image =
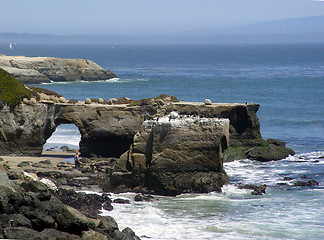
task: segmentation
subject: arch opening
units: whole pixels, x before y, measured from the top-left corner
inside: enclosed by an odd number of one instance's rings
[[[72,124],[61,124],[57,126],[55,130],[52,134],[46,141],[46,142],[43,147],[43,152],[46,151],[56,151],[71,150],[78,150],[81,139],[81,135],[76,125],[71,123]]]

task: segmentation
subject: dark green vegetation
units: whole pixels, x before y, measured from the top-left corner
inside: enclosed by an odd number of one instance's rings
[[[28,87],[28,88],[21,82],[15,78],[6,71],[0,68],[0,101],[1,101],[8,105],[12,109],[17,105],[22,102],[23,98],[25,98],[29,99],[33,97],[38,100],[40,99],[39,93],[40,94],[44,94],[57,97],[59,97],[63,96],[59,94],[50,90],[38,87]]]
[[[0,97],[1,101],[5,103],[11,107],[9,108],[13,108],[22,101],[23,98],[28,98],[28,99],[32,97],[32,93],[31,90],[27,89],[25,85],[16,79],[7,72],[4,70],[0,68]]]

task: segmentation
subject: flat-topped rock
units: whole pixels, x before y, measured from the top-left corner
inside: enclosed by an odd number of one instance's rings
[[[55,81],[60,82],[82,80],[89,81],[110,79],[117,77],[113,72],[104,69],[93,61],[81,59],[69,59],[50,57],[33,57],[0,55],[0,68],[2,68],[21,81],[27,84],[34,84]]]

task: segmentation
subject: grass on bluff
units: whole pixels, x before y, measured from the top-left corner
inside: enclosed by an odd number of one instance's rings
[[[9,108],[13,108],[21,102],[23,98],[31,98],[32,94],[30,90],[28,90],[24,84],[12,76],[6,71],[0,68],[0,99],[5,103],[11,107]]]

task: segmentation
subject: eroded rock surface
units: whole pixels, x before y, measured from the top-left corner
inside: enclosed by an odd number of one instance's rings
[[[153,120],[144,121],[141,129],[135,136],[129,151],[124,154],[120,159],[118,166],[121,171],[132,172],[133,180],[130,187],[134,188],[138,184],[153,190],[156,193],[167,195],[173,195],[185,192],[202,192],[219,191],[224,183],[228,182],[228,178],[223,169],[222,159],[223,151],[228,147],[229,133],[229,120],[227,119],[174,116],[171,112],[169,116]],[[119,184],[129,184],[126,182],[119,182]]]
[[[136,105],[118,104],[120,105],[108,105],[96,103],[88,104],[80,103],[65,103],[45,101],[41,100],[33,104],[27,103],[22,103],[18,105],[13,110],[4,104],[0,109],[0,154],[33,155],[40,155],[43,147],[46,141],[60,124],[73,124],[77,126],[81,135],[80,149],[83,157],[119,157],[128,150],[133,141],[135,134],[140,131],[141,126],[145,119],[160,118],[174,112],[181,116],[185,116],[213,118],[224,118],[229,119],[230,123],[229,130],[229,147],[235,150],[240,149],[240,154],[235,153],[233,158],[241,157],[246,158],[245,153],[253,147],[263,147],[267,144],[272,144],[280,148],[284,147],[281,143],[267,142],[262,139],[260,132],[260,125],[256,113],[259,107],[259,104],[227,104],[215,103],[211,105],[206,105],[203,103],[190,103],[180,102],[176,103]]]

